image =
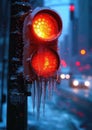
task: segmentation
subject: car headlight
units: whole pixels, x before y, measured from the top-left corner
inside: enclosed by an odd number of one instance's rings
[[[74,86],[78,86],[79,84],[78,80],[74,80],[73,83]]]
[[[60,77],[61,79],[65,79],[65,74],[61,74]]]
[[[66,79],[69,79],[70,77],[70,75],[68,74],[66,74]]]
[[[85,81],[84,84],[85,86],[89,87],[90,86],[90,82],[89,81]]]

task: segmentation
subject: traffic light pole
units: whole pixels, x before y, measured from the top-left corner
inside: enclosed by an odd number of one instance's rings
[[[27,13],[30,9],[30,4],[28,4],[27,0],[26,1],[26,2],[22,0],[11,0],[11,4],[10,2],[11,8],[10,32],[9,55],[9,61],[8,78],[8,89],[7,106],[7,130],[27,130],[27,94],[26,96],[27,89],[24,80],[23,75],[22,58],[23,43],[22,36],[22,31],[24,19],[27,14]]]

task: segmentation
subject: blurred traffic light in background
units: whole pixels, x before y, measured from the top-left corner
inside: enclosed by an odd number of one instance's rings
[[[75,65],[79,67],[81,65],[80,61],[76,61],[75,64]]]
[[[63,67],[67,67],[67,64],[65,60],[61,59],[61,66]]]
[[[69,6],[70,16],[70,20],[74,20],[74,14],[75,8],[74,4],[70,4]]]
[[[57,48],[58,41],[58,37],[60,36],[62,29],[62,21],[59,15],[54,11],[50,9],[46,8],[38,8],[34,10],[33,11],[33,12],[29,14],[26,18],[24,22],[23,36],[24,42],[24,47],[23,51],[24,51],[23,57],[24,71],[24,75],[32,81],[33,80],[38,77],[47,78],[51,77],[55,75],[59,67],[60,63],[60,59],[58,53],[58,46]]]

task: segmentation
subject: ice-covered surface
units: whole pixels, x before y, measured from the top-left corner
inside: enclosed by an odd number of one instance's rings
[[[60,129],[65,130],[83,130],[79,128],[79,124],[78,120],[74,116],[70,114],[66,111],[62,109],[62,106],[61,109],[58,109],[56,103],[56,98],[54,95],[51,100],[46,102],[45,108],[45,112],[44,114],[41,106],[40,112],[40,116],[38,121],[37,118],[36,113],[37,112],[33,113],[32,108],[32,103],[31,98],[28,98],[28,122],[29,130],[32,128],[36,130],[44,130],[46,129],[51,130],[55,129],[53,130],[62,130]]]
[[[33,110],[32,101],[32,97],[28,97],[28,128],[29,128],[28,130],[32,129],[33,130],[54,130],[52,129],[57,130],[84,130],[80,128],[79,127],[80,123],[76,117],[72,115],[68,112],[66,111],[68,110],[63,109],[63,103],[62,106],[61,105],[59,109],[57,106],[57,95],[59,98],[59,94],[58,96],[56,91],[55,91],[52,96],[52,98],[49,98],[49,97],[46,99],[45,110],[43,113],[43,104],[41,101],[41,108],[39,112],[41,113],[39,113],[40,115],[39,120],[37,120],[37,112],[35,107],[34,109],[34,113]],[[3,122],[0,123],[0,128],[2,128],[6,126],[6,104],[3,104]]]

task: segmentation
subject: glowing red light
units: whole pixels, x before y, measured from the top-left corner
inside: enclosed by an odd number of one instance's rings
[[[80,61],[76,61],[75,65],[78,66],[80,66]]]
[[[55,18],[52,17],[52,15],[45,13],[39,13],[34,17],[32,26],[33,26],[34,33],[40,38],[44,40],[51,40],[57,36],[59,30],[58,29],[58,24]]]
[[[68,66],[67,65],[65,61],[66,60],[61,60],[61,65],[64,67]]]
[[[74,12],[73,11],[75,10],[75,7],[72,3],[69,7],[70,11]]]
[[[48,49],[43,50],[45,51],[40,51],[35,53],[32,58],[30,64],[31,62],[31,65],[33,69],[38,76],[47,77],[52,76],[57,70],[59,66],[59,58],[57,54],[53,51]]]

